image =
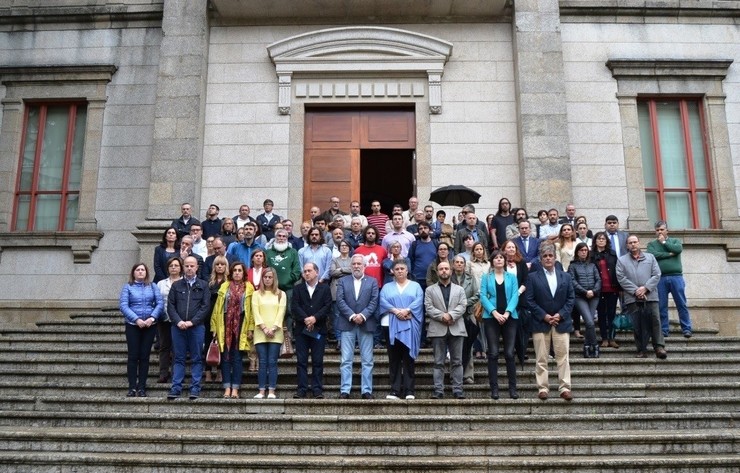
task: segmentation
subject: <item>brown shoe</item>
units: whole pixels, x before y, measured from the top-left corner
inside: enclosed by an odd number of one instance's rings
[[[540,391],[538,394],[538,398],[543,401],[547,400],[548,398],[548,392],[544,391]]]
[[[573,397],[571,391],[567,390],[566,391],[562,391],[560,394],[560,397],[566,401],[572,401],[573,399]]]
[[[645,352],[637,352],[637,355],[636,353],[635,358],[646,358],[647,356]]]
[[[579,339],[583,339],[584,337],[581,333],[581,332],[577,330],[574,332],[574,336]]]
[[[608,346],[613,348],[617,349],[620,347],[618,343],[614,340],[609,340],[608,342]]]
[[[659,359],[665,359],[667,358],[667,354],[666,350],[662,347],[659,347],[655,349],[656,357]]]
[[[601,344],[600,345],[601,348],[605,348],[609,346],[609,342],[606,340],[602,340]]]

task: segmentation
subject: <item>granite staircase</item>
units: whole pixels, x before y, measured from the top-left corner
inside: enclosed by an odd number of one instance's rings
[[[568,403],[556,397],[544,402],[537,399],[532,359],[518,373],[520,400],[507,400],[505,388],[499,401],[490,400],[485,362],[476,361],[476,385],[465,385],[467,400],[431,400],[432,355],[424,349],[417,364],[417,400],[384,400],[388,390],[387,359],[384,350],[376,350],[375,401],[361,400],[355,391],[351,400],[339,400],[339,355],[329,347],[325,359],[325,399],[292,400],[295,383],[295,360],[280,360],[278,400],[254,400],[256,376],[246,372],[241,400],[222,399],[219,385],[206,385],[200,400],[165,400],[169,385],[157,384],[156,352],[152,356],[148,398],[126,398],[126,349],[121,315],[113,311],[74,315],[67,321],[41,322],[34,328],[0,326],[0,472],[173,472],[178,471],[309,472],[514,472],[739,472],[740,468],[740,338],[722,337],[711,331],[697,331],[691,339],[682,338],[677,326],[667,340],[668,360],[637,359],[629,334],[620,336],[621,349],[604,349],[600,359],[582,359],[581,340],[571,340],[571,360],[574,402]],[[502,365],[500,385],[506,387],[505,371]]]

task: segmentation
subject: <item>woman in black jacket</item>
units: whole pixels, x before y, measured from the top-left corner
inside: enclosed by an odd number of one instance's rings
[[[597,268],[590,258],[588,244],[581,242],[576,245],[574,258],[569,267],[568,272],[571,276],[575,294],[575,306],[586,324],[584,348],[584,358],[599,358],[599,347],[596,340],[595,327],[594,322],[598,304],[601,287],[601,279]]]
[[[599,321],[601,337],[601,347],[619,348],[618,343],[614,340],[612,330],[612,324],[616,314],[616,309],[619,293],[621,289],[618,283],[616,274],[617,256],[611,247],[610,240],[605,232],[597,232],[593,238],[592,251],[592,260],[598,269],[601,280],[601,289],[597,311],[599,315]]]

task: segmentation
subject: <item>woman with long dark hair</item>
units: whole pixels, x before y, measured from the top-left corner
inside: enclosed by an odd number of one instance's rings
[[[610,241],[606,232],[598,232],[594,235],[592,247],[591,258],[598,269],[601,281],[601,289],[597,311],[599,315],[599,322],[602,348],[609,347],[617,349],[619,345],[613,337],[612,330],[612,324],[616,314],[616,309],[620,288],[616,275],[617,255],[611,247]]]
[[[157,325],[159,341],[159,383],[167,383],[169,380],[172,361],[172,344],[171,323],[167,313],[167,304],[165,302],[164,307],[163,315]],[[173,283],[182,278],[183,270],[183,263],[179,256],[175,256],[168,260],[167,265],[169,277],[158,282],[157,285],[161,293],[163,300],[167,302],[167,299]]]
[[[229,270],[229,280],[223,283],[218,290],[216,303],[211,316],[210,329],[214,338],[218,341],[221,352],[221,368],[223,380],[224,398],[238,398],[243,374],[243,354],[251,349],[254,326],[251,300],[254,290],[252,285],[246,278],[247,269],[244,263],[239,261],[232,264]]]
[[[568,272],[571,276],[575,294],[575,306],[585,322],[584,358],[599,358],[599,349],[596,339],[594,319],[599,301],[599,294],[601,290],[601,281],[597,267],[591,260],[587,243],[579,242],[576,247],[576,255],[569,267]]]
[[[131,269],[128,283],[123,286],[119,299],[119,307],[125,318],[125,332],[128,351],[127,373],[128,383],[128,392],[127,397],[146,397],[147,380],[149,368],[149,360],[152,346],[157,329],[156,324],[163,312],[164,304],[161,294],[157,286],[149,281],[149,268],[143,263],[137,263]]]
[[[180,249],[179,240],[176,229],[172,227],[166,229],[163,233],[161,242],[155,249],[153,260],[154,277],[153,282],[156,283],[168,277],[167,263],[170,258],[179,255]]]

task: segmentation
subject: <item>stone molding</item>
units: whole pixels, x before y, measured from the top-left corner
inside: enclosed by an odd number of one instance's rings
[[[98,247],[100,239],[105,235],[101,232],[75,231],[66,231],[62,232],[26,232],[0,233],[0,255],[5,248],[40,248],[44,247],[59,248],[69,248],[73,255],[73,262],[76,264],[89,264],[91,261],[91,253]]]
[[[663,0],[659,1],[649,0],[559,0],[560,17],[591,17],[595,21],[605,21],[598,18],[606,16],[605,20],[611,22],[633,22],[638,21],[643,22],[645,18],[666,17],[680,20],[685,17],[734,18],[740,16],[740,4],[731,0],[696,0],[688,2],[684,0]]]
[[[730,231],[732,242],[725,245],[729,261],[735,261],[740,255],[740,232],[740,222],[730,147],[725,105],[723,83],[733,59],[671,59],[667,58],[647,59],[613,58],[604,63],[617,82],[617,99],[620,111],[627,182],[631,184],[628,190],[630,217],[630,227],[642,231],[652,231],[652,223],[648,220],[642,169],[642,159],[637,110],[637,99],[641,96],[687,96],[702,97],[710,159],[713,196],[718,217],[718,223],[724,234]],[[689,230],[687,234],[704,235],[703,230]]]
[[[433,37],[395,28],[364,26],[325,29],[295,36],[273,43],[266,48],[275,67],[278,78],[278,112],[285,115],[290,113],[292,98],[298,92],[295,79],[300,78],[325,77],[336,84],[333,92],[322,97],[346,96],[336,92],[351,88],[353,83],[340,80],[348,75],[378,78],[397,77],[425,77],[427,82],[430,113],[437,114],[442,110],[441,79],[445,65],[452,53],[453,44]],[[398,84],[399,96],[403,82],[385,81],[384,90],[381,96],[396,96],[388,92],[396,90],[394,84]],[[376,97],[375,86],[367,82],[374,89],[365,95],[360,89],[358,96]],[[307,85],[307,97],[312,87],[321,87],[320,83]]]

